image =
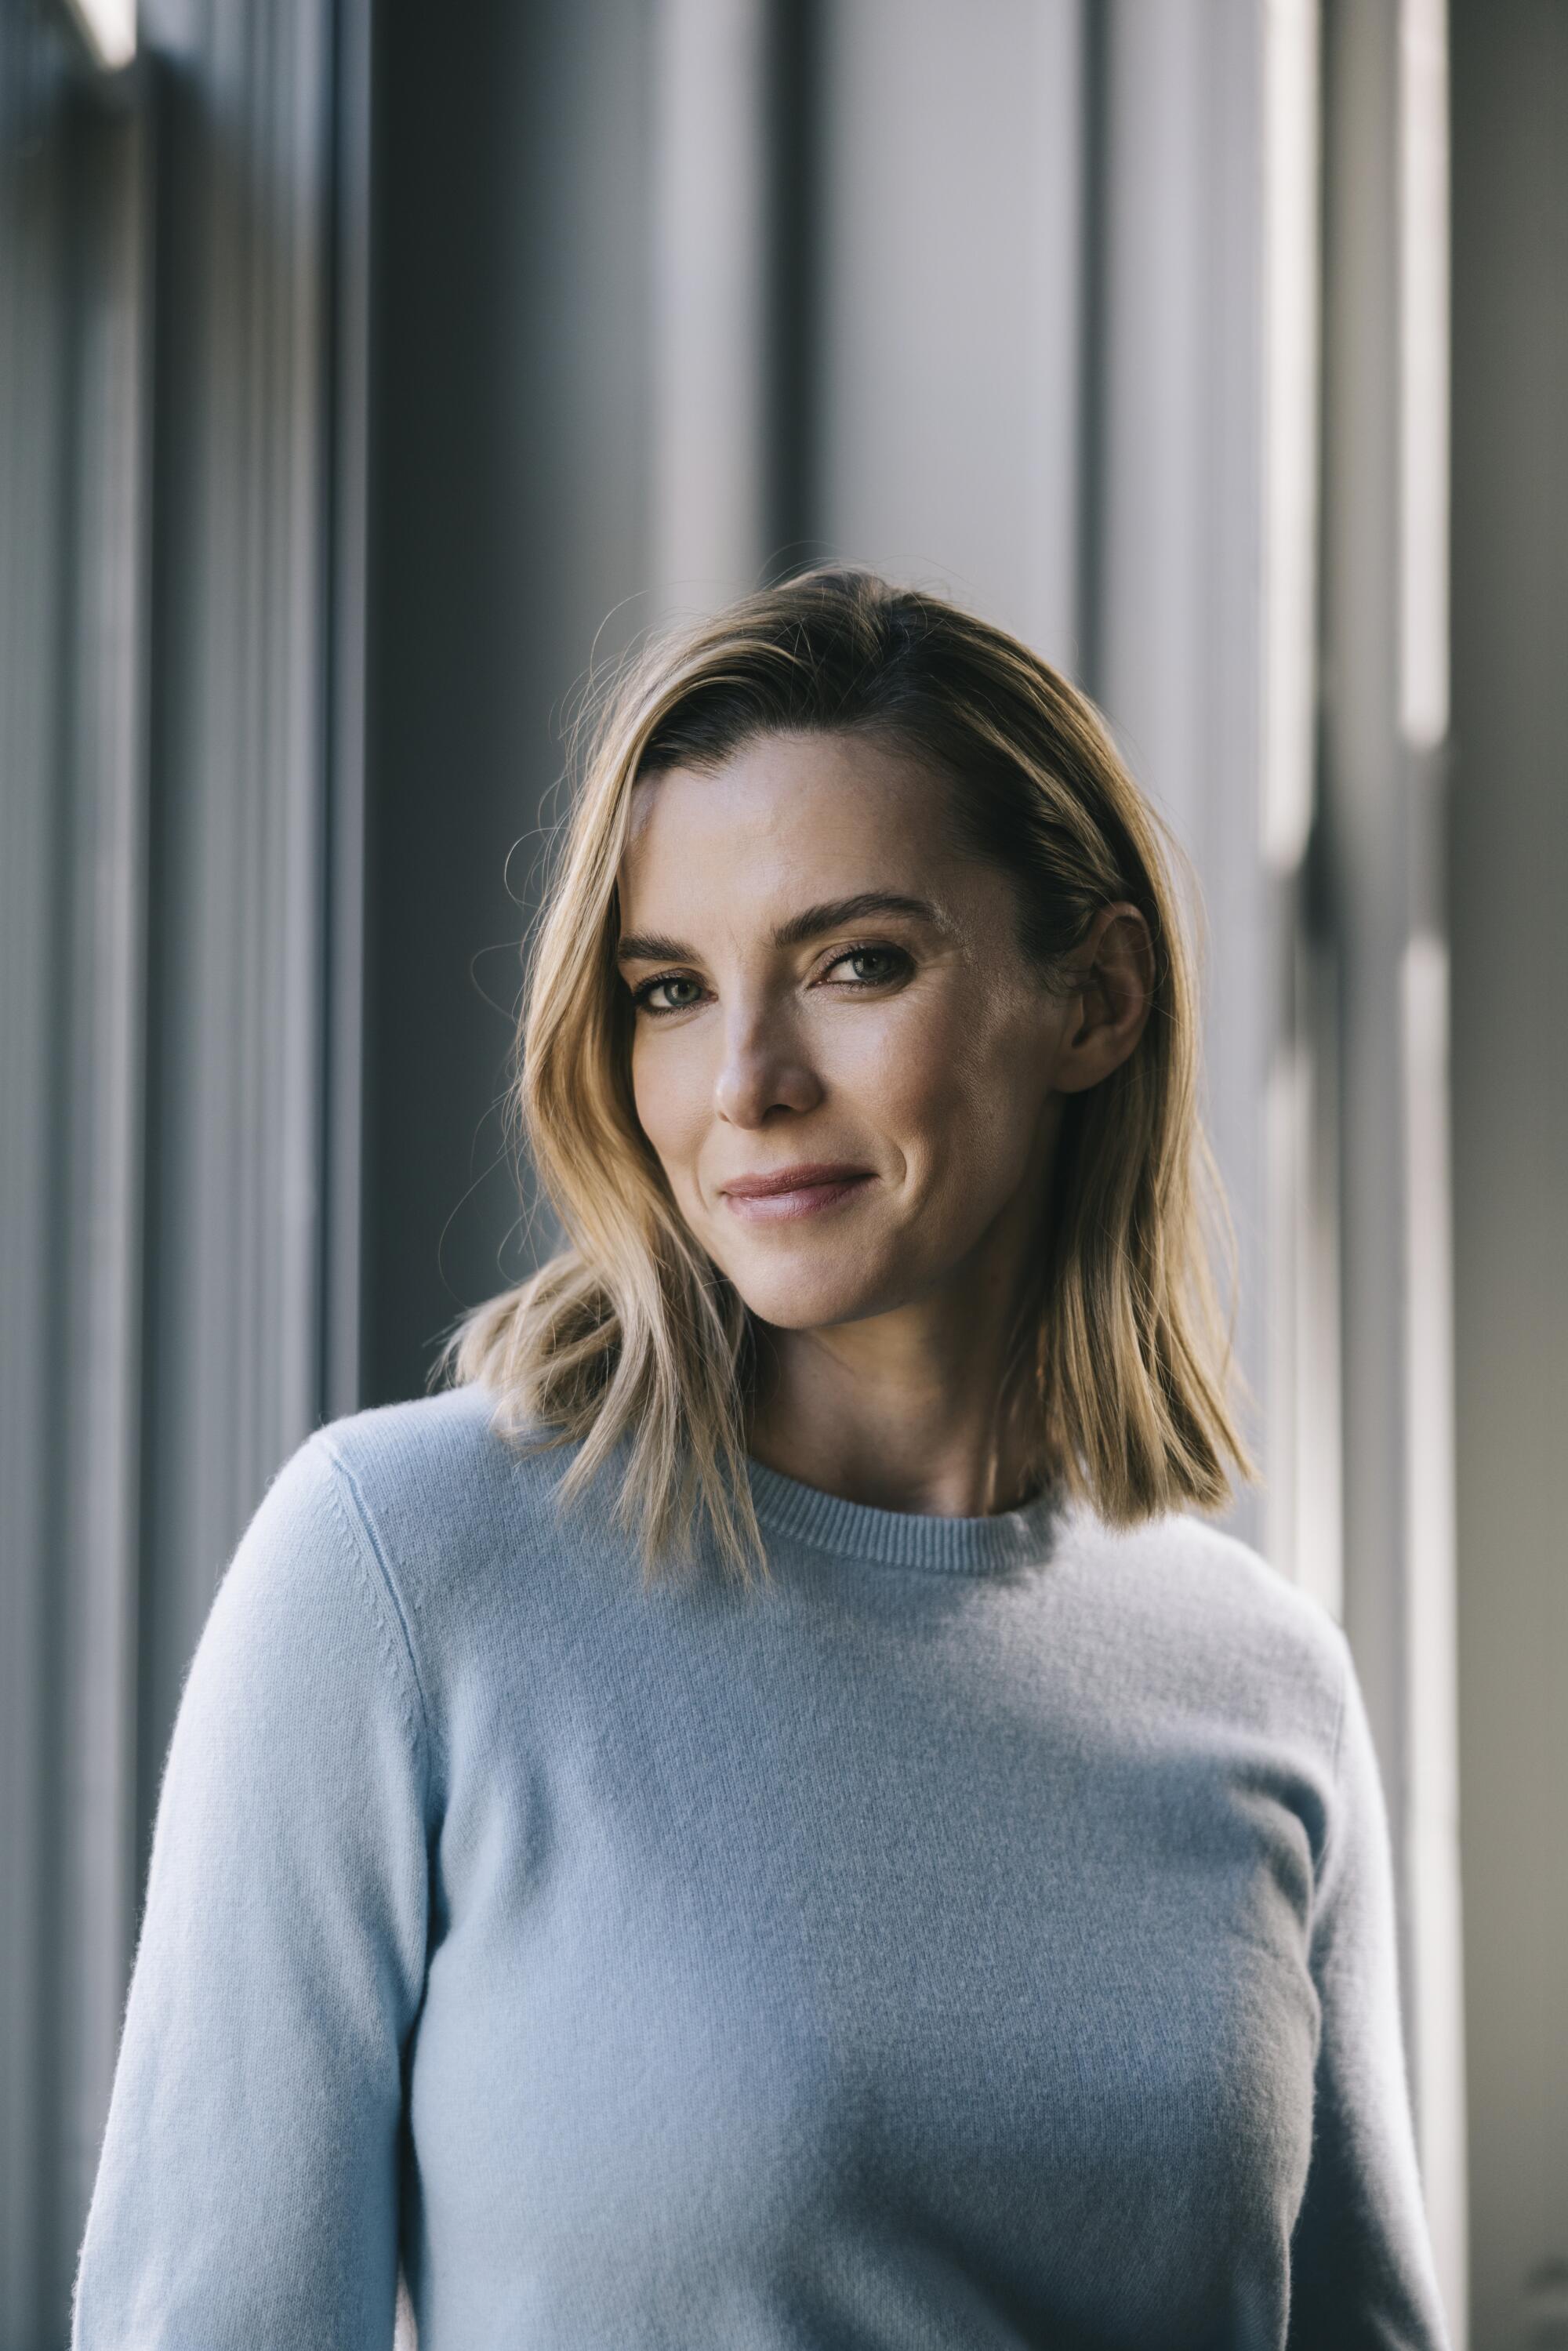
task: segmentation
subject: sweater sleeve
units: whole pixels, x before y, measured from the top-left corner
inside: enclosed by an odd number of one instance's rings
[[[423,1699],[400,1609],[329,1440],[318,1432],[277,1473],[226,1568],[187,1673],[163,1771],[142,1917],[108,2116],[73,2291],[71,2351],[387,2351],[392,2341],[398,2254],[398,2158],[405,2045],[423,1991],[427,1934],[426,1732]]]
[[[1385,1802],[1371,1728],[1349,1646],[1336,1628],[1343,1675],[1333,1791],[1312,1922],[1311,1966],[1322,2008],[1309,2177],[1292,2239],[1288,2351],[1448,2351],[1450,2340],[1441,2306],[1418,2169],[1402,2036],[1393,1866]]]

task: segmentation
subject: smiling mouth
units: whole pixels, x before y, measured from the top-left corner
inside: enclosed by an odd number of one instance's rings
[[[729,1211],[747,1222],[773,1222],[792,1220],[830,1209],[862,1194],[875,1178],[870,1173],[856,1172],[794,1184],[786,1188],[759,1192],[727,1190],[723,1196]]]

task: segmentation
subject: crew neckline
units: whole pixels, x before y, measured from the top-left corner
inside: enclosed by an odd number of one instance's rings
[[[747,1454],[746,1466],[754,1507],[762,1530],[845,1559],[856,1559],[873,1564],[967,1574],[991,1574],[1042,1562],[1052,1551],[1067,1499],[1060,1487],[1050,1484],[1027,1502],[1009,1510],[976,1518],[899,1511],[855,1501],[807,1484]]]

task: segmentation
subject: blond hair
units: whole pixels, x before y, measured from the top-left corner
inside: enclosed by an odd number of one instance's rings
[[[1234,1273],[1234,1244],[1218,1174],[1198,1115],[1197,991],[1160,841],[1191,874],[1180,847],[1130,778],[1092,703],[1025,644],[936,595],[893,585],[863,568],[822,564],[643,645],[586,706],[573,746],[581,777],[541,894],[507,1104],[508,1139],[528,1155],[566,1242],[526,1280],[466,1313],[448,1338],[431,1374],[494,1390],[497,1425],[531,1450],[578,1444],[558,1499],[574,1500],[621,1452],[613,1517],[640,1532],[645,1582],[678,1557],[705,1513],[725,1564],[744,1582],[768,1566],[746,1474],[748,1395],[755,1362],[750,1311],[687,1228],[634,1111],[630,1075],[630,1003],[613,961],[620,926],[617,879],[636,781],[674,766],[712,768],[767,733],[859,733],[932,763],[948,780],[957,845],[1002,865],[1015,881],[1019,944],[1047,984],[1060,984],[1100,908],[1130,901],[1146,919],[1155,954],[1152,1011],[1132,1055],[1098,1084],[1066,1098],[1039,1259],[1019,1307],[1002,1407],[1024,1419],[1037,1471],[1118,1526],[1187,1505],[1213,1510],[1231,1499],[1224,1461],[1257,1479],[1226,1402],[1232,1351],[1215,1301],[1202,1210],[1215,1211]]]

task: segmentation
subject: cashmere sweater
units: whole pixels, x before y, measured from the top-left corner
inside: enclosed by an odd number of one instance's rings
[[[73,2351],[390,2351],[396,2306],[412,2304],[421,2351],[1447,2351],[1404,2073],[1385,1801],[1350,1649],[1333,1619],[1243,1543],[1185,1511],[1121,1531],[1053,1491],[994,1518],[904,1514],[849,1500],[747,1461],[771,1574],[748,1592],[725,1576],[699,1534],[686,1576],[647,1586],[603,1485],[563,1513],[553,1492],[570,1449],[523,1458],[492,1426],[493,1397],[473,1386],[341,1417],[313,1433],[276,1474],[224,1573],[187,1675],[166,1760],[116,2076],[73,2292]]]

